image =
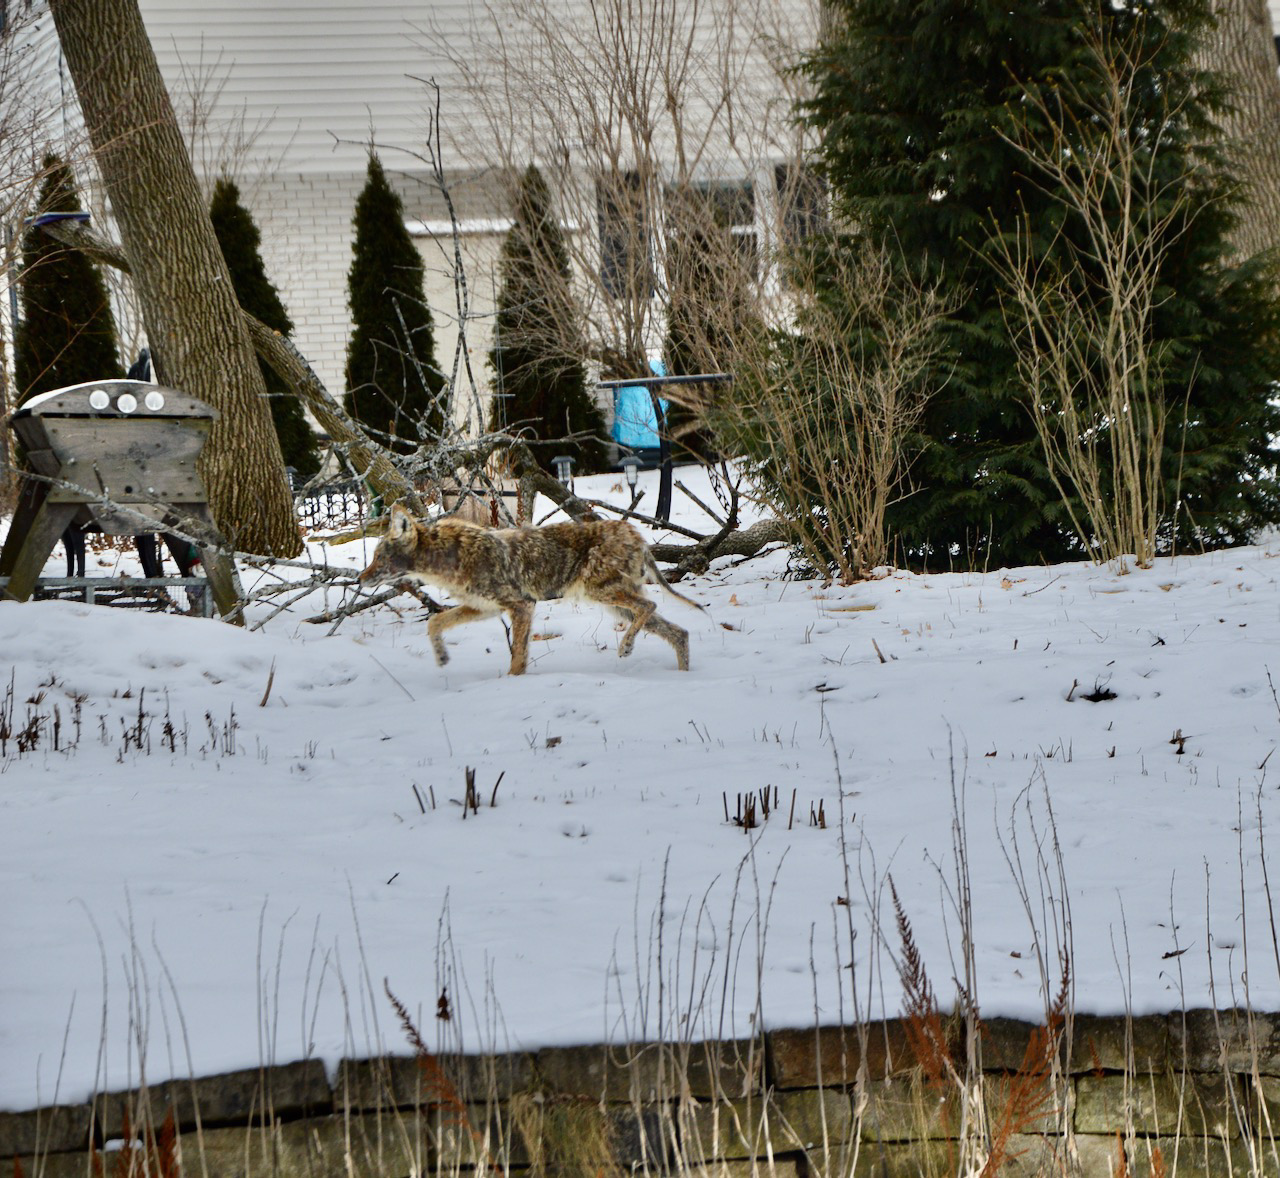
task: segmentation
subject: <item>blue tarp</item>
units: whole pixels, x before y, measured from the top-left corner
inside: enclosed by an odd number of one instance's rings
[[[660,443],[653,400],[648,388],[642,385],[620,387],[616,392],[614,407],[613,439],[621,446],[636,450],[657,448]],[[656,377],[666,375],[665,366],[659,361],[652,361],[650,367]],[[664,399],[660,399],[663,415],[668,410],[668,402]]]
[[[656,448],[659,444],[657,421],[652,398],[648,389],[643,386],[626,386],[617,390],[613,438],[619,445],[634,449]],[[664,400],[662,404],[665,413],[667,404]]]

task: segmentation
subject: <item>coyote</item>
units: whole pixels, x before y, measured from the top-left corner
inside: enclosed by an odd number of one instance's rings
[[[667,585],[639,531],[624,521],[565,523],[536,528],[488,529],[454,518],[423,525],[398,505],[393,507],[386,534],[359,579],[365,586],[418,580],[445,589],[461,603],[431,616],[427,629],[438,664],[445,665],[449,656],[442,636],[453,626],[508,612],[512,622],[510,675],[525,673],[534,603],[573,595],[605,605],[629,624],[617,651],[622,658],[630,654],[638,631],[649,630],[672,644],[680,670],[688,670],[688,632],[657,615],[655,604],[641,591],[645,581],[653,582],[693,608],[703,608]]]

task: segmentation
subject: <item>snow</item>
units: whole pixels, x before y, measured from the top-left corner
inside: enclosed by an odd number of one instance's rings
[[[662,614],[691,630],[691,672],[679,674],[667,643],[642,634],[630,659],[618,660],[613,622],[588,603],[539,606],[529,674],[512,679],[498,619],[451,630],[449,666],[434,665],[420,608],[408,597],[349,619],[335,632],[304,620],[340,597],[322,590],[259,628],[62,602],[0,604],[0,701],[12,681],[14,724],[59,710],[59,749],[47,720],[37,747],[0,753],[0,1109],[85,1099],[93,1090],[293,1060],[408,1051],[383,991],[384,979],[431,1036],[472,1051],[672,1035],[699,1038],[899,1011],[898,935],[885,879],[890,875],[943,1005],[965,978],[984,1014],[1038,1018],[1058,986],[1057,947],[1067,931],[1076,1009],[1136,1013],[1244,1002],[1280,1010],[1265,854],[1280,804],[1270,757],[1280,739],[1280,564],[1278,543],[1167,559],[1124,576],[1086,564],[920,575],[895,570],[850,588],[788,578],[786,551],[726,561],[681,585],[708,613],[665,599]],[[362,568],[373,545],[312,543],[313,557]],[[750,832],[725,817],[765,789],[777,806]],[[616,477],[577,480],[579,493],[626,501]],[[676,521],[709,531],[709,520],[678,491]],[[969,892],[971,968],[964,963],[960,894]],[[463,814],[466,769],[473,768],[479,808]],[[706,502],[714,495],[698,470],[679,475]],[[655,473],[645,472],[646,505],[656,499]],[[434,1018],[444,988],[454,1017]]]

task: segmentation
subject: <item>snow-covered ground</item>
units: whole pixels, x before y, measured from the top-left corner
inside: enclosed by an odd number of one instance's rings
[[[503,625],[496,619],[450,632],[451,664],[436,667],[412,598],[349,619],[335,633],[303,620],[338,598],[319,592],[259,629],[68,603],[0,604],[0,701],[13,683],[13,727],[46,716],[34,750],[10,736],[0,758],[0,1109],[71,1100],[138,1081],[141,1051],[148,1080],[299,1059],[404,1050],[382,981],[440,1035],[471,1050],[670,1035],[706,1036],[839,1019],[861,1013],[897,1012],[896,935],[884,879],[891,877],[944,1005],[963,970],[956,846],[966,847],[977,999],[984,1013],[1037,1017],[1045,1004],[1036,948],[1048,955],[1053,990],[1065,899],[1077,1009],[1146,1011],[1242,1001],[1280,1009],[1280,976],[1263,859],[1280,813],[1280,704],[1280,544],[1172,559],[1126,577],[1084,565],[919,575],[897,572],[849,588],[786,578],[786,552],[716,566],[680,587],[708,608],[705,617],[668,598],[661,612],[691,630],[691,673],[679,674],[667,644],[643,634],[631,659],[617,660],[614,624],[593,606],[559,602],[539,607],[529,675],[511,679]],[[312,549],[328,563],[362,567],[372,546],[359,542]],[[777,804],[751,831],[732,821],[748,794]],[[625,500],[615,478],[579,479],[578,492]],[[712,523],[677,491],[677,519],[709,531]],[[463,815],[466,769],[473,768],[480,809]],[[680,476],[707,501],[706,479],[688,470]],[[454,1017],[434,1018],[443,988]]]

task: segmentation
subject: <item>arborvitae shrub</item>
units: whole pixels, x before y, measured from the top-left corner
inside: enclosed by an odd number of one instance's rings
[[[34,226],[25,232],[20,280],[21,319],[15,335],[15,374],[19,403],[39,393],[94,380],[122,377],[115,325],[107,286],[97,266],[81,251],[64,246]],[[34,213],[81,211],[72,172],[66,163],[50,155],[43,160],[46,174]]]
[[[267,276],[260,250],[261,234],[248,209],[241,204],[238,186],[227,178],[217,180],[211,201],[210,214],[216,236],[229,270],[239,305],[267,326],[286,336],[292,332],[293,324],[274,285]],[[301,403],[272,368],[260,361],[269,397],[272,416],[286,466],[293,467],[298,483],[310,479],[320,468],[316,436],[308,424]]]
[[[404,224],[404,204],[389,184],[377,154],[370,152],[366,184],[357,201],[354,217],[353,259],[347,279],[353,328],[346,359],[346,403],[349,413],[377,435],[391,435],[412,446],[422,437],[439,436],[444,425],[443,376],[435,367],[433,320],[425,298],[423,261]]]
[[[602,471],[607,464],[603,416],[586,383],[580,316],[573,296],[568,252],[547,184],[538,169],[531,165],[522,177],[515,203],[514,224],[503,243],[494,347],[488,355],[495,393],[489,428],[512,428],[526,436],[539,463],[550,471],[552,458],[561,453],[574,456],[576,473]],[[574,442],[554,441],[575,433],[588,435]]]

